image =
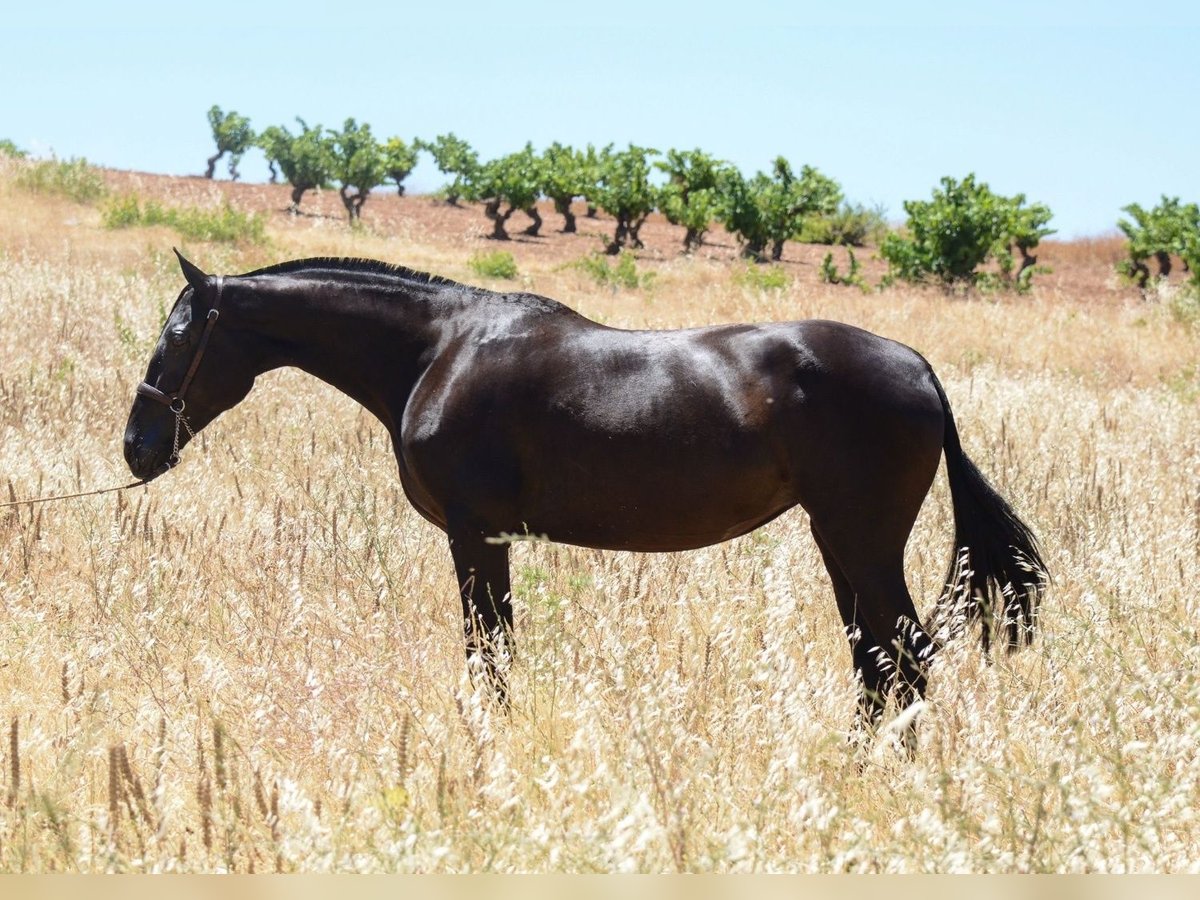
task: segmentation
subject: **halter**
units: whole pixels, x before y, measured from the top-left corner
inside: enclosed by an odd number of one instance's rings
[[[210,337],[219,316],[219,309],[223,287],[223,276],[217,275],[215,283],[215,296],[212,308],[208,312],[206,322],[198,346],[182,382],[176,391],[167,393],[145,381],[140,382],[136,388],[136,394],[163,404],[176,416],[172,454],[167,462],[168,469],[179,462],[179,443],[181,426],[187,430],[190,437],[195,436],[183,413],[186,407],[185,395],[198,369]]]

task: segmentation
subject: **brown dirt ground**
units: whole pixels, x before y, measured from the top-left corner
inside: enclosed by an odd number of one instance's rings
[[[601,213],[594,219],[585,218],[583,203],[575,203],[579,233],[561,234],[562,219],[547,201],[538,205],[544,224],[537,238],[520,234],[530,220],[518,211],[509,222],[510,242],[495,242],[486,237],[491,228],[479,204],[451,206],[428,195],[398,196],[394,193],[376,191],[363,207],[363,226],[382,237],[397,236],[450,249],[460,247],[470,250],[510,249],[520,260],[535,257],[543,264],[567,263],[600,249],[614,229],[613,219]],[[283,184],[246,183],[102,169],[109,186],[115,193],[128,192],[170,203],[207,205],[225,199],[241,210],[268,214],[272,227],[282,230],[310,228],[317,223],[346,229],[345,213],[336,190],[310,192],[304,196],[301,216],[289,215],[290,187]],[[1088,302],[1130,302],[1138,292],[1117,280],[1113,267],[1123,255],[1124,238],[1115,234],[1071,241],[1044,240],[1038,251],[1038,263],[1050,270],[1035,279],[1040,288]],[[655,212],[640,231],[646,247],[637,252],[638,260],[651,266],[680,256],[684,231]],[[816,282],[823,256],[832,250],[839,269],[846,272],[848,262],[845,249],[788,242],[781,262],[794,278]],[[698,257],[732,263],[739,258],[737,238],[718,225],[708,233]],[[856,251],[865,279],[876,284],[887,268],[871,246]]]

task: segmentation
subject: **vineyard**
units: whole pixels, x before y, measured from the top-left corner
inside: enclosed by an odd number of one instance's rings
[[[353,402],[295,370],[263,375],[249,398],[203,431],[175,472],[132,492],[0,510],[0,870],[35,872],[1195,872],[1200,855],[1200,665],[1195,584],[1200,575],[1200,323],[1195,205],[1168,198],[1152,209],[1130,205],[1113,237],[1054,241],[1044,205],[994,194],[978,178],[949,178],[907,206],[901,228],[846,203],[840,184],[785,159],[748,178],[699,152],[591,149],[615,174],[580,184],[566,172],[589,152],[560,146],[481,163],[462,140],[378,141],[353,120],[337,133],[345,166],[378,152],[391,163],[384,176],[303,172],[331,135],[306,123],[273,134],[280,184],[101,170],[80,161],[35,161],[0,146],[0,500],[127,482],[120,442],[133,391],[181,283],[173,244],[211,272],[237,273],[298,256],[377,257],[493,290],[532,290],[617,328],[671,328],[728,322],[830,317],[911,344],[933,363],[953,404],[965,448],[1039,535],[1053,577],[1036,643],[1022,653],[981,659],[973,635],[936,657],[915,757],[898,750],[894,715],[868,747],[847,741],[857,691],[831,587],[799,509],[727,545],[678,554],[605,553],[531,541],[512,549],[517,641],[509,711],[499,711],[466,675],[455,578],[443,537],[405,502],[386,431]],[[954,526],[941,473],[906,550],[911,590],[923,615],[939,594]],[[436,197],[396,193],[413,152],[443,155],[447,185]],[[772,208],[792,211],[790,224],[766,227]]]

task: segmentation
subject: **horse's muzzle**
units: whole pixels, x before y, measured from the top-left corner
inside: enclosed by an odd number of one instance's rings
[[[173,464],[169,442],[161,439],[147,439],[148,435],[139,432],[131,425],[127,428],[124,440],[124,456],[131,472],[135,477],[148,481],[169,470]]]

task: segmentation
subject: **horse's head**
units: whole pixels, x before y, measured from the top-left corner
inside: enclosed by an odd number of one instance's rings
[[[239,352],[236,337],[225,321],[216,324],[226,308],[221,304],[227,289],[222,278],[207,275],[176,252],[188,284],[180,294],[164,326],[132,406],[124,438],[124,455],[133,475],[147,480],[171,468],[178,460],[178,452],[208,423],[243,399],[252,387],[255,374],[244,354]]]

